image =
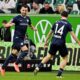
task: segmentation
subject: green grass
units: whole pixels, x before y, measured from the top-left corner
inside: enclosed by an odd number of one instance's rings
[[[30,72],[23,72],[19,73],[13,72],[6,72],[6,74],[3,78],[0,74],[0,80],[80,80],[80,73],[78,72],[79,73],[75,72],[66,72],[63,74],[63,78],[62,79],[56,78],[56,72],[39,72],[37,76],[34,76],[34,74]]]

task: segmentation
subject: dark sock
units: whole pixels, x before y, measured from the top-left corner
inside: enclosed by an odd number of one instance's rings
[[[13,54],[11,54],[5,61],[2,67],[2,69],[6,69],[7,66],[9,62],[13,60],[13,59],[17,59],[17,56]]]
[[[15,63],[18,65],[23,59],[26,55],[27,55],[28,51],[21,51],[21,53],[17,59]]]
[[[62,76],[63,70],[61,67],[58,71],[57,77],[58,76]]]
[[[40,63],[37,67],[40,69],[43,65],[43,63]]]

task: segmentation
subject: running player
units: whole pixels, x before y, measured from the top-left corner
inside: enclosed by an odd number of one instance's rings
[[[13,40],[12,51],[10,55],[5,61],[1,68],[0,69],[2,76],[6,75],[5,74],[5,70],[8,64],[11,60],[16,59],[16,62],[14,63],[14,67],[17,72],[20,72],[18,65],[22,60],[28,53],[28,48],[24,42],[26,31],[28,26],[30,26],[31,29],[35,31],[37,31],[37,29],[36,28],[32,26],[31,20],[29,16],[27,16],[28,10],[28,6],[26,5],[22,5],[21,10],[20,8],[21,15],[19,15],[13,18],[10,22],[5,25],[7,27],[14,26],[15,24],[15,30]],[[21,51],[21,53],[17,59],[17,53],[18,55],[19,51]]]
[[[61,63],[60,64],[60,68],[57,75],[58,77],[62,77],[62,74],[65,66],[66,66],[68,59],[68,51],[66,45],[66,40],[65,42],[66,36],[68,33],[69,31],[70,33],[76,42],[80,45],[80,42],[75,35],[72,29],[72,28],[71,24],[67,21],[68,13],[65,11],[63,11],[61,15],[61,20],[58,21],[53,24],[55,25],[53,25],[51,30],[48,35],[46,39],[45,45],[44,46],[46,47],[48,43],[48,40],[52,34],[53,33],[54,34],[52,40],[50,47],[49,54],[45,57],[44,58],[39,65],[35,68],[34,73],[34,74],[38,74],[37,73],[43,64],[47,62],[53,57],[54,57],[54,56],[58,50],[60,54],[63,59]]]

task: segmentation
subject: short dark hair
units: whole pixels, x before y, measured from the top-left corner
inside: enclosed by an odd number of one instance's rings
[[[61,16],[68,17],[68,12],[67,11],[63,11],[61,14]]]
[[[28,8],[29,13],[30,11],[30,9],[28,5],[22,5],[21,8],[24,7],[24,8]]]
[[[7,20],[3,20],[2,23],[7,23],[8,21]]]
[[[48,1],[44,1],[44,4],[50,4],[50,2]]]
[[[33,2],[39,5],[39,1],[37,0],[33,0]]]

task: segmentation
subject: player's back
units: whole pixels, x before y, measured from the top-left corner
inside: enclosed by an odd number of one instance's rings
[[[66,43],[65,42],[66,36],[69,31],[72,31],[71,26],[71,25],[67,20],[63,19],[62,19],[58,21],[53,25],[52,29],[54,33],[52,41],[53,44],[61,45]]]

